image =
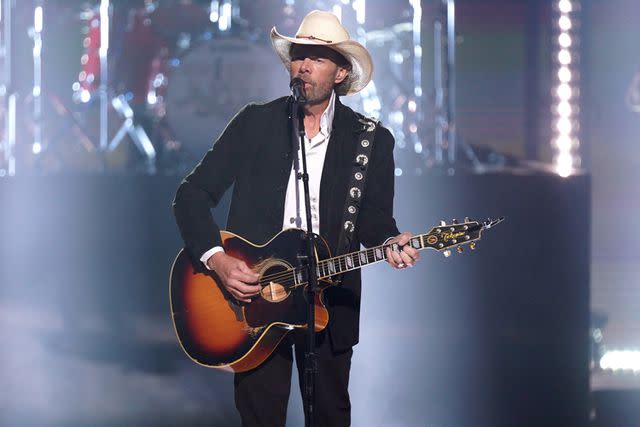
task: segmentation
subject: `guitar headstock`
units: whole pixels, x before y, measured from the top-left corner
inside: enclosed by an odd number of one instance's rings
[[[422,236],[424,247],[430,247],[443,253],[447,257],[451,255],[451,249],[455,248],[458,253],[464,253],[464,245],[469,245],[470,250],[475,250],[476,246],[476,241],[480,239],[482,231],[491,228],[504,220],[504,216],[496,219],[489,218],[485,221],[477,221],[466,218],[461,224],[454,218],[450,224],[441,220],[439,225],[433,228],[426,234]]]

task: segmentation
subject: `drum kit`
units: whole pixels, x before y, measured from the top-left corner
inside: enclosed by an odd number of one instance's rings
[[[233,115],[248,102],[269,100],[286,94],[288,79],[282,65],[271,51],[266,34],[259,40],[256,29],[248,25],[234,9],[240,6],[234,2],[220,2],[214,11],[212,3],[182,0],[157,1],[125,2],[112,4],[109,10],[109,55],[106,68],[101,65],[100,48],[104,35],[105,16],[98,5],[88,5],[80,15],[83,25],[81,68],[73,88],[73,99],[94,145],[106,153],[106,167],[110,169],[126,169],[145,172],[184,173],[200,159]],[[101,97],[108,97],[107,123],[98,123]],[[99,126],[107,127],[101,138],[96,131]],[[100,77],[107,75],[106,81]]]
[[[64,92],[46,96],[56,112],[44,116],[44,127],[48,129],[47,121],[55,122],[56,132],[44,132],[45,138],[56,142],[44,141],[41,152],[25,153],[33,159],[22,163],[40,174],[71,169],[75,172],[120,172],[182,174],[190,170],[209,148],[234,114],[246,103],[266,101],[288,94],[288,75],[269,44],[269,30],[275,25],[284,34],[294,34],[304,15],[314,8],[330,9],[342,15],[342,20],[370,49],[377,68],[371,88],[356,96],[345,98],[346,103],[369,116],[377,116],[396,136],[398,150],[406,149],[415,157],[416,122],[420,112],[420,101],[412,81],[414,44],[411,21],[405,22],[411,11],[409,0],[390,0],[386,6],[395,10],[366,15],[380,31],[364,32],[364,14],[359,15],[356,6],[362,2],[339,0],[332,1],[252,0],[92,0],[78,5],[73,18],[81,31],[78,43],[81,47],[78,73],[67,99]]]

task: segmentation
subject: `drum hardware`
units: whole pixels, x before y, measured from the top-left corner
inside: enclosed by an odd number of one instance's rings
[[[149,174],[155,174],[156,170],[156,151],[149,137],[141,125],[134,123],[134,114],[133,110],[127,101],[125,96],[121,94],[111,99],[111,105],[123,121],[123,122],[113,138],[109,143],[106,152],[113,152],[123,140],[125,136],[129,136],[134,143],[135,147],[145,156],[146,164],[146,172]]]

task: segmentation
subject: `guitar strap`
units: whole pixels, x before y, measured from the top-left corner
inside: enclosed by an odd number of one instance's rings
[[[345,254],[349,250],[355,229],[362,199],[365,193],[367,173],[369,162],[371,155],[376,130],[378,122],[376,120],[368,118],[360,118],[359,120],[362,125],[362,131],[360,134],[355,156],[349,186],[349,190],[345,202],[341,233],[338,240],[337,255]]]

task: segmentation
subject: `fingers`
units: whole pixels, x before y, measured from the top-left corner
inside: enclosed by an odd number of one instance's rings
[[[395,237],[391,242],[396,243],[403,248],[399,251],[393,251],[388,247],[386,251],[388,261],[393,267],[398,269],[408,267],[406,266],[412,267],[419,258],[419,252],[408,244],[413,235],[407,231]]]
[[[259,275],[251,270],[244,262],[238,262],[231,271],[229,275],[230,279],[235,279],[245,283],[255,283],[258,281]]]
[[[246,281],[249,283],[255,283],[258,279],[260,276],[259,274],[255,272],[250,268],[248,266],[246,263],[241,261],[238,265],[239,270],[247,275],[253,279]]]
[[[404,232],[397,236],[397,243],[402,246],[406,245],[408,243],[412,236],[412,234],[408,232]]]
[[[238,301],[247,302],[251,302],[251,297],[257,295],[260,291],[261,287],[258,285],[254,286],[248,285],[240,281],[231,279],[227,283],[227,289]]]
[[[227,270],[222,274],[224,277],[223,281],[227,290],[239,301],[244,302],[251,302],[251,298],[259,293],[262,287],[257,283],[260,275],[249,268],[246,263],[240,260],[233,260],[236,261],[227,265]]]
[[[399,252],[393,251],[389,248],[387,248],[386,251],[387,260],[391,266],[397,269],[402,268],[404,268],[406,265],[403,261],[401,256]]]

